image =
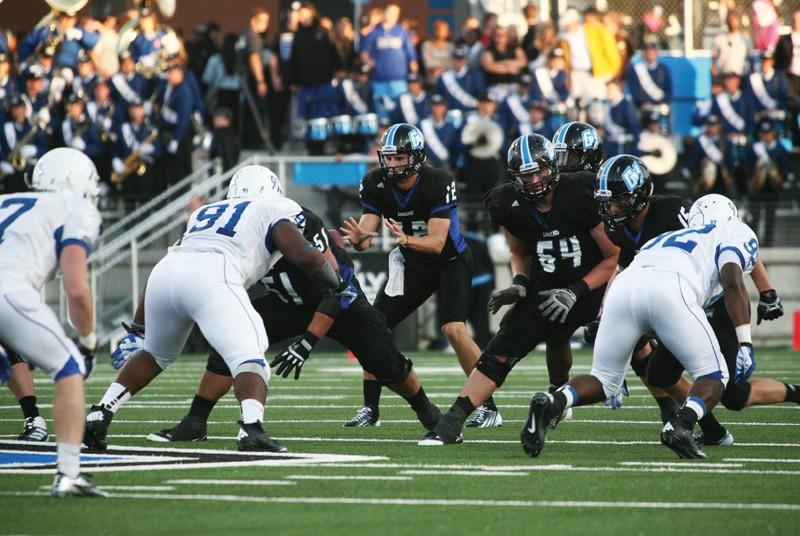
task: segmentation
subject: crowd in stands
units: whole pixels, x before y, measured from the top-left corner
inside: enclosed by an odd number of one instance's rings
[[[393,121],[419,125],[426,138],[429,162],[456,173],[466,197],[476,198],[504,177],[504,151],[513,139],[524,132],[550,136],[567,120],[586,120],[603,134],[606,157],[624,153],[665,157],[664,139],[675,145],[670,104],[676,82],[659,58],[665,45],[656,13],[648,13],[639,26],[625,27],[619,14],[568,8],[555,23],[542,20],[534,4],[524,8],[525,32],[489,12],[480,20],[470,16],[458,30],[437,19],[428,37],[395,3],[368,11],[357,34],[350,19],[331,20],[310,3],[297,2],[275,22],[266,9],[255,7],[241,34],[225,34],[212,22],[187,41],[160,22],[157,13],[146,8],[118,18],[81,19],[61,12],[23,36],[0,31],[0,190],[7,192],[26,189],[24,177],[49,146],[68,145],[82,150],[95,161],[109,192],[119,192],[132,199],[145,199],[191,172],[193,150],[221,157],[226,168],[236,163],[241,148],[287,151],[294,140],[301,140],[309,155],[373,153],[376,138]],[[671,172],[696,195],[714,191],[758,203],[775,199],[795,181],[792,149],[800,146],[800,10],[791,14],[789,34],[742,28],[742,12],[729,10],[725,29],[713,43],[710,99],[697,102],[691,115],[695,133],[680,142],[685,159]],[[269,44],[266,35],[278,36]]]

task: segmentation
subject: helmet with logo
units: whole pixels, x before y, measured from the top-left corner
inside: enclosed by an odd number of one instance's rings
[[[33,169],[30,180],[30,187],[37,191],[62,192],[69,192],[94,202],[99,194],[99,176],[95,166],[90,158],[77,149],[61,147],[50,150],[39,159]]]
[[[231,179],[228,189],[227,198],[232,199],[260,197],[275,196],[283,196],[284,194],[281,182],[277,175],[268,168],[260,165],[249,165],[243,167],[236,172]]]
[[[599,203],[599,213],[602,220],[611,228],[621,228],[635,218],[647,205],[652,195],[653,189],[653,183],[648,169],[642,160],[635,156],[622,154],[611,158],[605,161],[598,171],[594,196]]]
[[[581,122],[570,122],[561,126],[552,139],[558,165],[561,172],[569,173],[579,171],[597,171],[602,161],[602,140],[595,127],[589,124]]]
[[[393,125],[382,135],[378,151],[379,161],[385,177],[393,182],[401,181],[420,171],[426,159],[425,142],[423,134],[416,126],[405,123],[398,123]],[[401,166],[388,166],[385,156],[399,154],[408,154],[408,162]]]
[[[512,182],[519,193],[528,200],[541,199],[559,183],[559,168],[557,164],[553,146],[550,140],[538,134],[520,136],[514,140],[508,150],[507,157],[507,169],[512,178]],[[546,170],[550,172],[543,176],[539,176],[537,180],[525,179]]]
[[[719,194],[708,194],[695,201],[689,211],[688,224],[689,227],[700,227],[711,224],[719,224],[731,221],[735,221],[739,220],[737,206],[728,198]]]

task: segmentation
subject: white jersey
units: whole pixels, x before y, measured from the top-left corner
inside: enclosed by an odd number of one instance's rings
[[[655,266],[661,270],[678,272],[689,284],[697,299],[698,304],[707,305],[715,295],[719,293],[719,276],[721,267],[730,262],[734,262],[739,265],[746,276],[751,272],[757,260],[759,249],[758,240],[749,226],[737,220],[718,225],[710,224],[703,227],[698,227],[664,233],[652,239],[643,246],[630,266],[634,267]]]
[[[32,193],[0,195],[0,294],[32,289],[39,291],[45,283],[53,278],[57,270],[59,256],[64,247],[73,244],[82,245],[89,253],[96,242],[100,233],[101,219],[99,212],[93,203],[72,193],[39,192]]]
[[[278,222],[285,220],[295,223],[302,231],[305,225],[305,217],[300,206],[292,200],[276,196],[225,200],[203,206],[191,215],[180,244],[173,249],[178,251],[219,252],[225,255],[226,260],[240,277],[239,281],[230,281],[247,288],[263,277],[281,256],[275,249],[272,242],[272,230]]]

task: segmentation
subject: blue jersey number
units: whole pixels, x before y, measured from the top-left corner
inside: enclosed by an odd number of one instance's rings
[[[681,249],[690,254],[698,244],[695,241],[686,239],[682,240],[682,237],[692,234],[708,234],[716,227],[713,223],[700,228],[694,229],[688,229],[681,231],[665,233],[660,235],[642,248],[644,250],[654,247],[663,241],[662,247],[673,247]]]
[[[201,210],[197,215],[198,223],[187,232],[192,233],[206,230],[214,226],[217,222],[227,211],[230,205],[226,204],[219,204],[206,207]],[[227,223],[216,230],[216,233],[231,237],[235,236],[235,228],[247,207],[251,201],[246,201],[233,206],[233,213]]]
[[[12,207],[16,205],[18,208],[2,221],[0,221],[0,245],[3,241],[3,236],[6,229],[17,219],[23,214],[33,208],[37,200],[32,198],[8,198],[0,204],[0,209]]]

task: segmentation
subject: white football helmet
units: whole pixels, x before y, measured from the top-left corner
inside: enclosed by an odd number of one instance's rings
[[[728,198],[719,194],[708,194],[696,200],[689,211],[688,224],[689,227],[699,227],[710,224],[718,224],[730,221],[738,220],[738,211],[734,203]]]
[[[33,190],[53,192],[70,192],[80,197],[95,201],[100,192],[98,184],[99,178],[95,165],[88,156],[76,149],[63,147],[53,149],[44,154],[37,162],[32,172],[30,186]]]
[[[250,165],[242,168],[234,174],[229,184],[227,197],[229,199],[275,196],[284,196],[283,188],[280,180],[276,174],[266,167],[258,165]]]

